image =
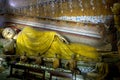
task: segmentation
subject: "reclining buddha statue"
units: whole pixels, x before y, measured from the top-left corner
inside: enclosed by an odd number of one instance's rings
[[[25,55],[30,56],[37,56],[39,54],[44,57],[51,58],[55,58],[53,57],[57,54],[59,58],[64,59],[71,59],[71,57],[74,53],[76,55],[76,59],[78,60],[85,59],[91,59],[97,61],[100,59],[100,56],[97,51],[96,48],[93,47],[88,45],[77,43],[69,43],[67,40],[57,33],[52,31],[40,31],[35,29],[31,27],[25,27],[18,35],[16,41],[16,54],[21,55],[22,55],[26,52],[27,54]]]

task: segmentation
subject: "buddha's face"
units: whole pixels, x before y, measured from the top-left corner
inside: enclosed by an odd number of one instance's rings
[[[2,36],[7,39],[11,39],[15,36],[16,32],[11,28],[5,28],[2,33]]]

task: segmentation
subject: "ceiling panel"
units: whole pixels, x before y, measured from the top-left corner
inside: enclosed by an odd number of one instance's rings
[[[37,1],[35,0],[9,0],[9,5],[12,7],[17,7],[26,6],[30,4],[33,4]]]
[[[11,7],[20,7],[30,5],[37,3],[39,3],[51,1],[57,1],[55,0],[10,0],[8,1]]]

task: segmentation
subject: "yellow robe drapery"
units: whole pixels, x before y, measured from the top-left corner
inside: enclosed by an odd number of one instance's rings
[[[40,54],[40,55],[45,57],[52,58],[56,55],[54,54],[58,54],[60,58],[65,59],[71,59],[72,54],[76,54],[77,56],[76,55],[77,60],[81,60],[81,56],[92,59],[97,60],[99,59],[99,55],[94,47],[83,44],[77,43],[73,43],[67,44],[61,40],[61,38],[56,32],[50,31],[39,31],[34,29],[30,27],[25,27],[18,35],[16,42],[16,53],[20,55],[23,55],[26,51],[28,57],[29,56],[38,56],[39,52]]]

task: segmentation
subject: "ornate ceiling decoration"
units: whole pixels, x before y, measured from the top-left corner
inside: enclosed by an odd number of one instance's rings
[[[11,7],[20,7],[24,6],[31,5],[44,2],[57,1],[55,0],[8,0],[9,3]]]

